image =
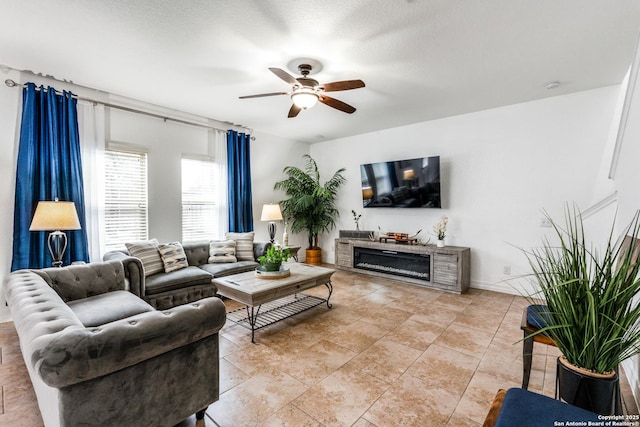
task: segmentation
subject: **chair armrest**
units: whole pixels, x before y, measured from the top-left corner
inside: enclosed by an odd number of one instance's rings
[[[93,328],[79,328],[75,327],[48,337],[46,333],[38,339],[38,345],[31,355],[31,362],[45,383],[51,387],[60,388],[110,374],[162,354],[218,333],[226,321],[226,310],[223,302],[217,296],[162,311],[151,311]]]
[[[129,255],[121,251],[111,251],[104,254],[103,259],[104,261],[115,260],[121,261],[124,267],[125,272],[125,276],[129,284],[129,291],[141,298],[143,298],[146,292],[145,287],[145,280],[144,271],[141,260],[135,257]]]
[[[272,245],[270,242],[254,242],[253,245],[254,259],[257,261],[259,257],[265,255],[267,251]]]

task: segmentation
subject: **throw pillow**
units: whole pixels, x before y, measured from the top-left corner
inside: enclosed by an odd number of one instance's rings
[[[254,232],[239,233],[233,232],[227,232],[225,236],[227,240],[228,239],[234,240],[236,243],[236,256],[239,261],[255,261],[253,249]]]
[[[188,267],[188,262],[182,245],[178,242],[172,242],[170,243],[157,245],[164,267],[164,271],[167,273]]]
[[[228,263],[237,261],[236,254],[236,242],[233,240],[227,240],[223,241],[210,241],[209,259],[208,260],[209,263]]]
[[[153,239],[146,241],[140,241],[128,243],[124,243],[130,255],[139,259],[142,263],[145,277],[158,273],[163,271],[163,263],[158,250],[158,243],[157,239]]]

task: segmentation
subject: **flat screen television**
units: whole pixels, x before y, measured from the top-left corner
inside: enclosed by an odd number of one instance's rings
[[[367,208],[379,207],[384,208],[441,208],[440,163],[439,156],[365,164],[360,165],[362,186],[363,206]]]

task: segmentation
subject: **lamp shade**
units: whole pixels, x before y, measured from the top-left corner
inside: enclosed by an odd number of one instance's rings
[[[362,190],[362,195],[364,200],[368,200],[373,198],[373,191],[372,187],[363,187]]]
[[[261,215],[261,221],[278,221],[283,219],[279,204],[264,204]]]
[[[413,180],[415,177],[415,173],[413,169],[408,169],[403,171],[403,180]]]
[[[77,230],[81,228],[74,202],[62,201],[39,201],[30,226],[30,231],[65,230]]]
[[[318,95],[311,89],[306,88],[302,88],[295,91],[291,96],[293,103],[297,106],[302,109],[307,109],[313,107],[318,101]]]

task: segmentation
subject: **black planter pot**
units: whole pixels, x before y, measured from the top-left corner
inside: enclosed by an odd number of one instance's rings
[[[561,360],[560,356],[557,361],[556,384],[556,397],[570,404],[598,414],[605,415],[622,414],[621,401],[619,385],[619,378],[617,369],[614,376],[607,378],[603,378],[590,375],[587,373],[574,370],[571,366],[567,365],[566,358],[564,364]]]

